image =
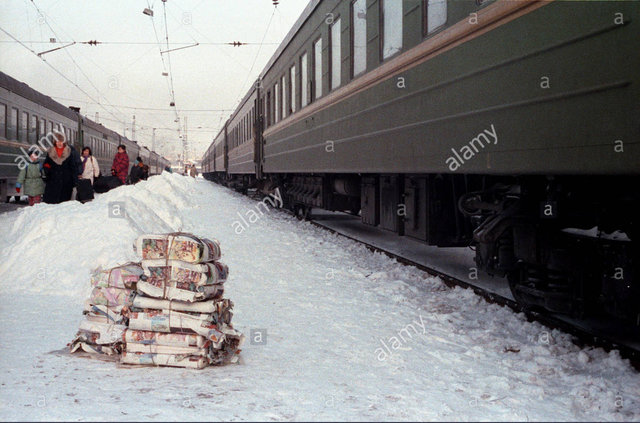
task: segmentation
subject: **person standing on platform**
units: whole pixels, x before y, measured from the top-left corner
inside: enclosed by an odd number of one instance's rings
[[[29,151],[29,158],[31,162],[24,168],[20,170],[16,185],[16,190],[18,193],[22,190],[23,194],[28,196],[29,206],[31,206],[42,201],[42,195],[45,191],[45,183],[42,177],[42,165],[39,161],[40,150],[36,147],[32,147]]]
[[[116,177],[125,185],[128,172],[129,164],[129,158],[126,152],[126,146],[121,144],[117,149],[117,153],[114,158],[111,170],[112,175]]]
[[[100,173],[99,165],[97,161],[93,155],[90,147],[85,147],[82,151],[82,159],[81,157],[82,168],[81,179],[89,179],[93,186],[94,179],[98,177]]]
[[[143,180],[147,180],[149,176],[149,167],[147,164],[143,164],[142,171],[143,171],[142,178]]]
[[[71,147],[67,144],[64,136],[62,133],[54,131],[54,145],[48,150],[46,159],[43,165],[46,179],[46,183],[43,201],[52,204],[57,204],[71,199],[73,188],[77,185],[78,177],[78,166],[72,152]]]
[[[129,177],[130,181],[131,184],[135,184],[141,180],[143,179],[144,173],[143,168],[144,164],[142,161],[141,157],[137,157],[134,166],[132,166]]]

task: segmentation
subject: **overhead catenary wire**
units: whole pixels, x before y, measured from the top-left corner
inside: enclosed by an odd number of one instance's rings
[[[93,82],[71,54],[66,48],[65,51],[69,57],[76,67],[95,90],[99,97],[104,98],[106,103],[110,106],[114,108],[119,113],[125,117],[122,122],[126,121],[126,115],[112,106],[107,98]],[[49,22],[49,20],[36,4],[34,0],[30,0],[32,4],[36,10],[39,16],[43,17],[44,22],[51,31],[56,38],[59,38],[58,35]],[[112,112],[108,112],[114,116],[116,115]],[[75,43],[75,40],[72,39],[71,43]],[[35,53],[40,57],[42,55]],[[106,110],[105,106],[102,107]]]
[[[114,114],[103,105],[90,94],[76,83],[69,78],[56,68],[48,62],[42,57],[38,56],[37,52],[33,50],[25,44],[21,42],[18,43],[32,53],[41,60],[55,72],[68,82],[74,86],[85,95],[94,102],[102,107],[106,112],[118,120],[116,121],[124,124],[123,120]],[[4,29],[5,28],[0,27],[0,31],[4,32],[8,36],[12,38],[17,40],[13,35]]]
[[[136,110],[150,111],[173,112],[173,109],[156,108],[144,107],[131,106],[121,105],[115,105],[118,107]],[[200,112],[204,113],[215,112],[227,112],[235,110],[233,109],[185,109],[181,112]],[[53,96],[53,98],[60,100],[75,102],[87,103],[99,105],[101,103],[92,103],[82,100],[67,98],[63,97]]]
[[[169,70],[169,76],[171,87],[171,95],[172,101],[171,106],[176,109],[175,117],[179,122],[179,117],[177,107],[175,101],[175,93],[173,75],[172,67],[171,62],[171,56],[169,52],[165,53],[161,51],[161,55],[166,53],[167,57],[167,61]],[[167,50],[170,50],[169,45],[169,39],[167,18],[166,11],[166,3],[167,2],[163,1],[163,11],[165,30],[165,38],[166,42]]]
[[[236,103],[240,101],[244,92],[245,87],[250,77],[253,70],[258,57],[262,48],[262,46],[267,35],[277,8],[275,6],[273,11],[268,22],[267,27],[263,35],[262,40],[254,58],[251,66],[248,72],[244,82],[241,87],[239,96],[236,101]]]
[[[87,41],[76,41],[76,44],[95,46],[102,45],[157,45],[157,42],[149,41],[142,41],[138,42],[132,41],[106,41],[91,40]],[[246,42],[242,42],[235,40],[237,41],[221,42],[203,42],[197,41],[198,45],[233,46],[233,47],[246,46],[256,46],[260,47],[264,45],[279,45],[279,43],[268,43]],[[29,40],[20,40],[19,42],[34,44],[67,44],[73,41],[61,41],[56,39],[55,41]],[[176,47],[183,46],[188,46],[193,44],[184,42],[171,42],[167,45]],[[0,40],[0,43],[14,43],[19,41],[7,40]]]
[[[163,68],[163,74],[168,74],[167,66],[162,51],[162,47],[155,24],[155,21],[151,15],[150,17],[155,37]],[[167,87],[171,101],[174,101],[173,95],[173,91],[172,86],[168,79],[166,79]],[[151,10],[153,5],[150,5],[148,0],[147,0],[147,4]],[[180,119],[179,118],[176,112],[176,119]]]

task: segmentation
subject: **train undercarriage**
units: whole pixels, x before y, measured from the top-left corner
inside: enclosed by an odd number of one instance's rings
[[[612,317],[640,327],[640,282],[638,278],[639,249],[637,241],[640,210],[640,177],[549,176],[497,176],[445,174],[276,174],[257,181],[253,176],[218,177],[218,182],[244,193],[251,191],[263,197],[280,190],[285,206],[301,219],[309,218],[312,207],[360,215],[363,224],[376,226],[438,247],[469,247],[474,249],[477,268],[489,274],[507,278],[514,297],[525,309],[549,311],[579,317]]]

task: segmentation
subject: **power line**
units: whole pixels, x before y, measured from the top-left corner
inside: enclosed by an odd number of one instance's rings
[[[241,88],[240,92],[239,97],[236,101],[237,102],[240,100],[242,95],[243,95],[246,84],[250,77],[256,62],[259,55],[264,41],[271,25],[271,23],[277,9],[275,6],[270,18],[258,50],[255,56],[246,78]]]
[[[18,41],[15,37],[4,29],[5,28],[0,27],[0,30],[10,37],[19,42],[19,44],[39,58],[48,66],[59,75],[74,86],[94,102],[99,105],[108,113],[114,117],[118,118],[117,116],[103,106],[100,102],[95,100],[92,95],[88,93],[76,83],[70,79],[65,75],[48,62],[42,57],[38,56],[37,52],[36,52],[23,43]],[[125,123],[119,119],[117,121],[121,123]]]
[[[176,107],[175,102],[175,94],[173,76],[171,61],[171,55],[167,52],[167,60],[169,68],[169,75],[171,86],[171,93],[172,101],[171,106]],[[167,50],[169,50],[169,43],[168,26],[166,12],[166,2],[163,1],[163,10],[165,30],[165,35]],[[176,119],[179,119],[178,113],[176,108]],[[163,54],[162,50],[160,53]]]
[[[155,37],[163,67],[163,75],[168,75],[167,68],[162,51],[162,47],[160,41],[153,17],[154,16],[150,16]],[[167,89],[168,89],[171,100],[174,101],[173,96],[173,92],[172,87],[168,79],[165,79],[167,84]],[[149,0],[147,0],[147,4],[151,10],[152,6],[149,4]],[[176,110],[173,111],[176,112],[176,120],[179,120]]]
[[[76,42],[76,44],[91,45],[91,46],[104,45],[156,45],[158,42],[150,42],[120,41],[106,41],[90,40],[86,41]],[[225,42],[198,42],[199,45],[211,45],[222,46],[226,45],[235,47],[242,46],[252,46],[273,45],[279,45],[279,43],[266,43],[244,42],[237,41]],[[19,42],[35,44],[67,44],[73,41],[58,41],[57,39],[54,41],[28,40],[12,41],[14,40],[0,40],[0,43],[14,43]],[[168,46],[188,46],[192,43],[180,42],[170,42]]]
[[[117,107],[136,110],[152,111],[173,112],[173,109],[154,108],[142,107],[131,106],[121,105],[113,105]],[[182,112],[201,112],[205,113],[212,112],[229,112],[235,109],[186,109]],[[73,99],[61,97],[53,96],[53,98],[60,100],[68,101],[72,102],[81,103],[100,105],[100,103],[93,103],[82,100]]]
[[[113,107],[108,100],[106,96],[104,96],[98,88],[88,76],[73,57],[68,50],[65,50],[68,55],[72,61],[86,79],[90,84],[97,92],[99,97],[103,97],[106,101],[107,104]],[[31,2],[34,7],[39,15],[45,17],[44,13],[39,9],[34,0],[31,0]],[[57,34],[49,22],[47,17],[44,21],[54,35],[58,38]],[[117,117],[114,113],[110,111],[104,106],[101,107],[114,117]],[[75,39],[71,41],[75,44]],[[42,56],[36,53],[40,57]],[[118,112],[122,114],[119,110]]]

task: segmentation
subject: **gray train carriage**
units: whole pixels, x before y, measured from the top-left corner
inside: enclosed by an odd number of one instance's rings
[[[569,2],[344,0],[311,2],[261,74],[265,126],[259,167],[265,174],[257,185],[265,194],[279,185],[289,207],[303,217],[312,206],[361,214],[363,222],[439,247],[475,245],[477,266],[492,275],[507,276],[515,298],[526,306],[573,314],[604,314],[640,324],[640,281],[638,277],[638,217],[640,213],[640,55],[639,2]]]
[[[160,156],[159,155],[158,168],[158,174],[162,174],[168,166],[170,169],[170,161],[165,158],[166,157]]]
[[[238,107],[229,119],[226,125],[226,167],[228,178],[227,185],[243,190],[247,186],[254,185],[257,178],[261,177],[259,154],[257,154],[259,143],[259,136],[256,136],[262,131],[256,131],[256,122],[260,113],[259,108],[260,86],[257,82],[241,101]]]
[[[82,115],[81,120],[81,137],[83,146],[89,147],[97,160],[100,170],[101,176],[111,176],[111,167],[117,150],[117,146],[121,143],[120,135],[98,123]]]
[[[206,179],[210,179],[209,174],[213,172],[214,168],[213,167],[213,162],[214,142],[212,142],[207,149],[203,155],[201,163],[203,175]]]
[[[55,130],[62,132],[72,145],[79,149],[78,127],[79,116],[76,111],[68,108],[4,73],[0,72],[0,198],[9,202],[10,197],[19,195],[15,190],[15,185],[19,171],[19,165],[28,160],[27,153],[30,146],[36,145],[44,149],[52,145],[45,136]]]
[[[228,147],[226,142],[227,126],[227,121],[214,139],[202,159],[203,173],[203,178],[223,184],[227,181],[227,166],[228,160],[227,151]]]
[[[150,156],[149,171],[149,175],[156,175],[161,173],[161,171],[159,171],[159,160],[160,156],[156,153],[151,151]]]

